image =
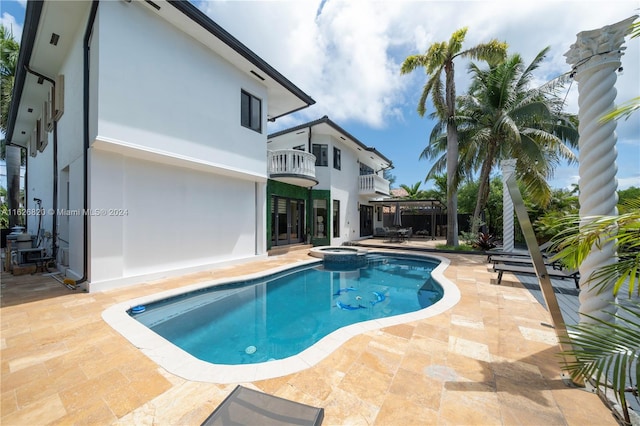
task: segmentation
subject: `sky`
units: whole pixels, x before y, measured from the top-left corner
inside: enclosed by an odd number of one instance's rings
[[[467,26],[468,30],[463,49],[494,39],[508,43],[510,54],[519,53],[528,65],[544,47],[551,47],[547,57],[536,73],[534,84],[541,84],[572,70],[564,55],[576,41],[578,32],[601,28],[640,13],[640,0],[574,1],[540,0],[499,1],[371,0],[299,0],[261,1],[227,0],[204,1],[194,0],[195,4],[215,21],[313,98],[316,104],[299,112],[280,118],[266,129],[270,133],[320,118],[326,115],[366,145],[374,147],[394,163],[395,187],[423,182],[432,162],[419,158],[434,124],[429,118],[419,116],[416,109],[426,77],[422,69],[405,76],[400,74],[400,67],[406,56],[424,53],[432,43],[448,40],[455,30]],[[618,175],[619,190],[640,185],[640,111],[628,118],[617,124]],[[640,38],[628,39],[622,60],[623,72],[616,78],[617,104],[640,96]],[[12,26],[17,39],[21,33],[26,1],[1,0],[0,23]],[[556,169],[550,185],[555,188],[567,188],[578,182],[578,165],[563,164]],[[457,94],[463,94],[469,86],[468,61],[460,60],[455,64]],[[578,83],[565,87],[566,111],[578,114]],[[421,189],[433,188],[432,182],[422,183]],[[434,110],[428,104],[427,115]]]

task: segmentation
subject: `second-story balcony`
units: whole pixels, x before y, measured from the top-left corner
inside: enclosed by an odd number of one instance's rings
[[[359,195],[384,195],[388,196],[390,193],[390,182],[387,180],[375,174],[371,174],[367,175],[363,175],[359,176]]]
[[[267,161],[269,178],[278,181],[298,186],[309,187],[317,185],[315,166],[316,158],[313,154],[299,150],[289,149],[282,149],[284,150],[268,151],[268,157]]]

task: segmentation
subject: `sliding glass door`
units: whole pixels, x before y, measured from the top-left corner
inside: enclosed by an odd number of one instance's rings
[[[303,200],[274,196],[272,201],[272,241],[273,245],[284,245],[300,243],[304,241],[304,227],[305,205]]]

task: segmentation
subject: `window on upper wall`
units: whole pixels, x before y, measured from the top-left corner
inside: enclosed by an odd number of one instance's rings
[[[338,170],[342,169],[341,168],[341,150],[335,147],[333,149],[333,167]]]
[[[324,144],[312,144],[312,154],[316,157],[316,161],[315,166],[328,166],[328,145]]]
[[[241,125],[261,133],[261,119],[262,115],[261,108],[261,100],[247,92],[243,90],[241,92]]]

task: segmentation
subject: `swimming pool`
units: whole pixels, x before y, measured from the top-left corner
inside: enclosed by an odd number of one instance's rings
[[[413,255],[384,257],[374,254],[374,259],[365,266],[352,270],[329,270],[316,260],[294,269],[271,270],[268,274],[245,277],[243,285],[236,281],[216,282],[119,304],[105,311],[102,316],[117,330],[167,370],[189,379],[222,382],[252,381],[299,371],[314,365],[351,337],[366,331],[435,315],[453,306],[459,300],[459,292],[441,273],[447,263],[446,259]],[[132,314],[131,307],[145,306],[144,313]],[[216,312],[212,320],[206,318],[208,312]]]

